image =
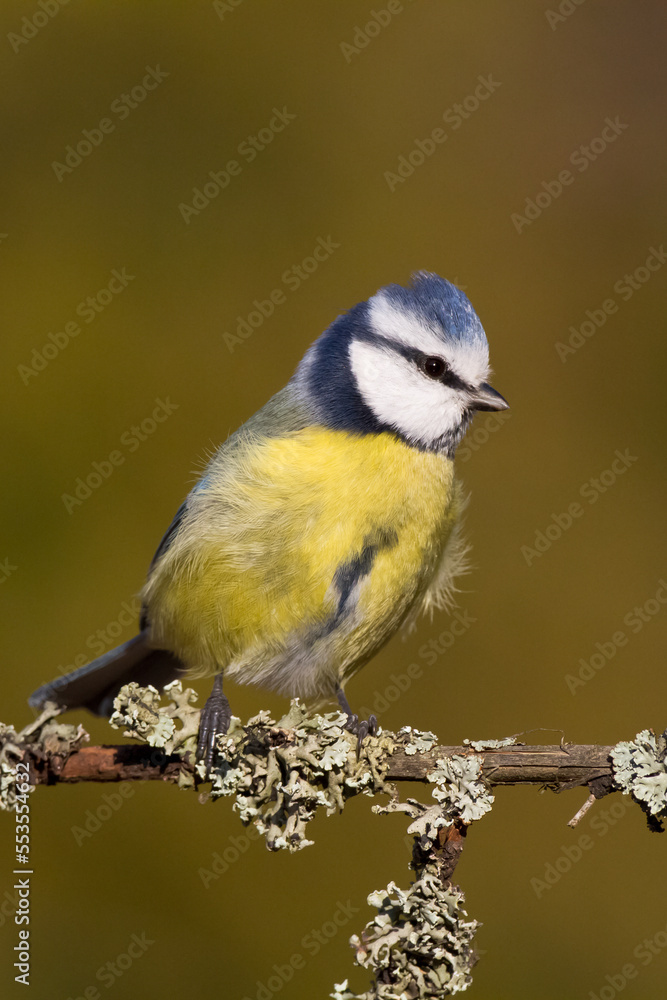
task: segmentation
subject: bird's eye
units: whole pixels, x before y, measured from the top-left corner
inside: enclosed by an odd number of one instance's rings
[[[435,356],[428,356],[423,358],[420,366],[423,372],[432,379],[440,379],[445,373],[448,367],[442,358]]]

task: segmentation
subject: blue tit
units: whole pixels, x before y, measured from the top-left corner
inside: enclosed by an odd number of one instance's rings
[[[483,327],[464,292],[435,274],[418,272],[408,287],[389,285],[336,319],[306,352],[290,382],[221,445],[163,536],[148,572],[138,635],[84,667],[38,689],[29,700],[37,708],[49,700],[70,708],[83,706],[98,714],[109,714],[120,686],[131,681],[162,687],[186,671],[191,677],[215,676],[213,691],[202,712],[198,753],[210,766],[218,734],[227,730],[231,714],[222,686],[222,676],[292,696],[325,699],[336,696],[360,739],[377,724],[374,718],[361,722],[352,714],[343,691],[347,681],[404,625],[413,622],[420,612],[446,607],[465,553],[458,527],[464,499],[454,472],[454,454],[476,410],[504,410],[509,404],[489,384],[488,344]]]

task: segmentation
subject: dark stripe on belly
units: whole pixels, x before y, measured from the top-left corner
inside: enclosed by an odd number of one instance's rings
[[[398,535],[393,529],[379,528],[372,534],[365,537],[363,546],[359,554],[347,562],[341,564],[337,569],[334,576],[334,584],[339,592],[338,606],[334,614],[325,624],[323,634],[329,634],[349,611],[346,605],[355,587],[359,581],[369,574],[378,553],[383,550],[395,546],[398,542]]]

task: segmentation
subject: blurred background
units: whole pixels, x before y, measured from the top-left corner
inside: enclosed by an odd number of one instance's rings
[[[534,742],[612,743],[667,724],[665,547],[666,167],[665,6],[657,2],[439,3],[434,0],[327,3],[193,2],[65,4],[6,0],[1,11],[2,200],[3,418],[1,594],[4,623],[2,721],[21,727],[33,717],[25,699],[35,687],[134,634],[137,594],[158,541],[212,449],[285,383],[308,345],[342,310],[419,268],[434,270],[463,286],[487,328],[496,386],[512,403],[507,420],[481,413],[459,451],[459,472],[472,496],[466,522],[476,564],[459,599],[466,626],[454,639],[446,614],[424,622],[406,642],[397,637],[347,688],[354,706],[382,704],[381,724],[434,730],[444,744],[529,731]],[[346,976],[359,992],[368,985],[346,942],[372,915],[365,896],[390,881],[410,883],[404,819],[372,816],[367,798],[350,802],[342,816],[314,821],[314,846],[294,856],[272,855],[246,834],[226,800],[202,809],[194,795],[147,782],[108,802],[112,788],[89,785],[40,789],[33,797],[32,996],[42,998],[125,996],[323,997]],[[617,795],[598,804],[574,832],[565,825],[587,796],[581,788],[556,796],[531,788],[499,789],[494,811],[472,829],[458,873],[482,955],[470,993],[474,998],[663,997],[666,972],[665,838],[648,832],[641,812]],[[3,995],[19,994],[11,965],[16,933],[11,914],[13,816],[5,816],[0,879]],[[232,707],[242,717],[287,703],[257,689],[230,687]],[[268,981],[296,953],[304,966],[277,991]],[[118,742],[119,734],[81,712],[93,742]],[[424,670],[397,699],[394,686],[413,662]],[[224,851],[232,863],[212,880],[203,874]],[[593,845],[568,866],[584,833]],[[145,943],[126,959],[133,934]],[[638,974],[619,985],[627,962]]]

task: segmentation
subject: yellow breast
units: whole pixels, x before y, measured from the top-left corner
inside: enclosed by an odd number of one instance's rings
[[[391,635],[432,577],[455,518],[452,462],[445,457],[412,449],[389,434],[359,436],[315,427],[285,437],[248,439],[229,456],[222,453],[191,500],[188,514],[174,542],[155,568],[144,592],[155,642],[174,650],[195,672],[206,673],[230,665],[240,680],[267,682],[260,674],[265,666],[297,644],[312,641],[320,666],[348,674]],[[240,676],[255,669],[257,676]]]

